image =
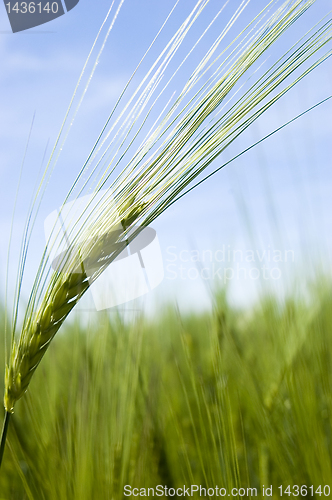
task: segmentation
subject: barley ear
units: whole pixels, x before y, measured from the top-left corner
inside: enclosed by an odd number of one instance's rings
[[[57,332],[68,315],[89,286],[87,275],[82,272],[67,275],[62,279],[53,280],[54,288],[46,295],[44,300],[32,321],[28,322],[21,335],[19,343],[13,343],[11,354],[10,364],[6,368],[4,405],[7,412],[13,413],[16,401],[21,398],[26,391],[28,387],[35,370],[39,364],[54,336]]]

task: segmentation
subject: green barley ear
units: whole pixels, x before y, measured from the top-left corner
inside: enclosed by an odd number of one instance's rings
[[[314,0],[287,0],[271,14],[270,8],[278,2],[273,0],[234,40],[228,47],[230,53],[225,55],[226,49],[217,55],[217,49],[245,6],[244,1],[223,29],[215,42],[199,62],[174,103],[165,107],[165,111],[143,140],[135,153],[113,182],[110,176],[123,158],[123,150],[129,151],[149,115],[148,106],[153,106],[150,101],[162,78],[170,61],[207,4],[209,0],[198,0],[192,11],[165,47],[127,103],[109,132],[105,132],[110,120],[108,120],[68,196],[90,168],[88,177],[102,187],[108,181],[119,209],[118,215],[107,203],[92,221],[86,216],[78,238],[64,256],[62,264],[50,276],[46,251],[36,278],[18,339],[13,328],[11,351],[6,369],[4,401],[6,416],[0,452],[1,461],[8,424],[8,415],[13,413],[15,404],[25,393],[36,370],[57,331],[90,285],[122,250],[127,243],[127,236],[134,224],[148,225],[180,197],[192,182],[250,125],[300,80],[331,55],[331,50],[319,57],[316,53],[332,39],[332,20],[324,21],[308,32],[243,92],[235,92],[236,86],[252,67],[292,24],[313,4]],[[311,56],[315,56],[314,62],[292,81],[278,90],[288,77],[309,60]],[[112,158],[100,175],[100,161],[91,167],[98,153],[104,158]],[[47,168],[54,167],[57,156],[54,151],[64,145],[60,140],[63,126]],[[110,248],[110,256],[107,260],[100,259],[105,241]],[[114,231],[116,215],[122,224],[123,231]],[[229,108],[220,108],[231,96],[233,99]],[[116,124],[121,138],[116,144]],[[115,139],[105,144],[112,131]],[[112,146],[114,155],[107,154]],[[47,184],[47,169],[43,178]],[[202,76],[208,80],[202,84]],[[22,264],[27,256],[23,253]],[[220,21],[217,15],[213,22]]]
[[[121,223],[124,229],[128,228],[137,220],[147,207],[147,203],[143,202],[135,202],[135,196],[133,196],[125,205],[120,211]]]
[[[50,295],[47,294],[41,306],[36,314],[27,325],[21,334],[19,343],[14,342],[12,348],[10,362],[6,368],[5,389],[4,404],[6,411],[12,413],[16,402],[23,396],[27,389],[33,375],[51,341],[72,309],[89,286],[87,275],[84,272],[67,275],[69,276],[58,278],[54,283],[54,289]]]

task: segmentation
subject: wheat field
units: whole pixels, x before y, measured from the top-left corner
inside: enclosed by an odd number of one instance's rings
[[[330,354],[332,346],[331,285],[319,281],[311,288],[309,300],[291,297],[284,302],[272,297],[261,301],[251,310],[235,310],[229,307],[224,291],[214,295],[214,313],[182,316],[172,307],[166,308],[156,321],[140,318],[130,325],[123,323],[122,319],[105,317],[97,324],[82,326],[78,321],[64,329],[55,341],[47,361],[41,365],[28,393],[18,406],[9,433],[9,444],[0,479],[1,500],[44,499],[80,500],[124,498],[124,487],[151,488],[162,485],[172,488],[193,485],[224,488],[257,488],[257,498],[262,498],[262,486],[273,486],[274,498],[278,498],[278,486],[298,485],[318,486],[331,485],[332,469],[331,455],[332,373]]]

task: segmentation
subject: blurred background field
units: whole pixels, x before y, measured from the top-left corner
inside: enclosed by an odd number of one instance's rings
[[[306,293],[300,295],[295,292],[286,299],[265,296],[253,307],[241,310],[229,306],[226,292],[220,290],[212,295],[212,312],[180,315],[175,306],[160,310],[158,320],[138,317],[133,322],[124,322],[120,316],[99,316],[99,321],[67,323],[54,341],[32,382],[26,397],[19,402],[12,422],[0,478],[0,500],[46,499],[79,500],[124,498],[124,485],[147,488],[162,485],[175,488],[193,484],[209,487],[256,487],[260,498],[262,485],[273,485],[276,499],[278,485],[331,485],[332,361],[332,305],[331,284],[318,279],[306,287]]]

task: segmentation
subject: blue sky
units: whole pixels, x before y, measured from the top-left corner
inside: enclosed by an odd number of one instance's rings
[[[232,300],[237,303],[249,303],[267,286],[277,291],[290,285],[295,277],[310,275],[318,264],[330,275],[332,222],[331,211],[331,127],[332,105],[329,101],[292,124],[231,164],[170,208],[152,225],[157,231],[164,259],[165,280],[142,301],[148,308],[163,300],[177,300],[181,308],[204,308],[210,305],[210,288],[225,280],[225,266],[234,269],[226,274]],[[111,2],[107,0],[82,0],[71,12],[52,22],[21,33],[11,34],[4,7],[0,5],[0,56],[1,60],[0,89],[1,130],[0,137],[0,204],[1,214],[0,267],[1,293],[4,289],[7,249],[12,214],[21,165],[33,116],[34,122],[25,161],[17,205],[11,255],[11,277],[15,274],[22,232],[33,190],[39,177],[45,151],[48,158],[84,62]],[[173,6],[173,1],[126,0],[117,19],[79,113],[75,121],[48,188],[36,222],[36,229],[31,241],[31,253],[27,266],[27,279],[23,290],[26,297],[44,245],[43,222],[46,216],[61,204],[119,94]],[[273,107],[221,156],[222,163],[299,113],[332,94],[331,60],[328,60]],[[271,52],[271,58],[286,48],[329,10],[329,1],[319,0],[314,5]],[[199,47],[197,53],[165,94],[165,101],[185,83],[191,67],[217,34],[224,20],[239,2],[232,2]],[[149,59],[149,63],[193,6],[193,1],[181,0]],[[252,0],[229,35],[234,36],[265,4],[262,0]],[[212,18],[220,2],[212,0],[194,32],[184,44],[183,51],[187,50],[194,37]],[[277,266],[276,279],[263,277],[263,265],[267,266],[265,273]],[[220,252],[230,250],[230,262],[219,262]],[[254,255],[254,262],[250,264],[246,260],[251,251]],[[148,66],[143,64],[136,81]],[[255,272],[250,273],[252,266],[258,269],[259,278]],[[287,249],[294,253],[285,257]]]

